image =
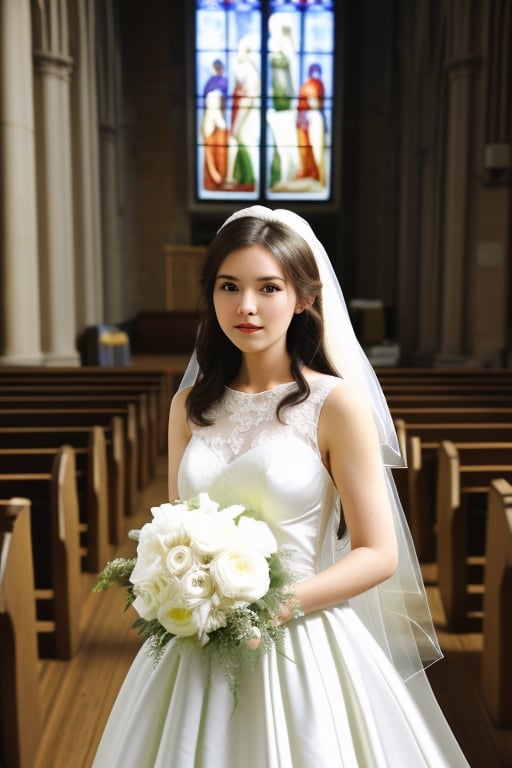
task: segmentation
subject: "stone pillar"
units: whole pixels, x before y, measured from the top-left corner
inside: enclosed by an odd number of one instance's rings
[[[79,332],[88,326],[100,324],[103,320],[103,276],[102,271],[98,128],[96,84],[95,37],[95,4],[84,0],[77,0],[75,7],[73,38],[75,47],[71,53],[77,64],[73,74],[71,95],[72,150],[74,175],[73,182],[76,307],[76,319]]]
[[[0,250],[1,272],[0,295],[0,365],[38,364],[42,362],[40,335],[38,272],[36,185],[35,164],[31,25],[29,0],[0,0]]]
[[[118,223],[117,153],[117,132],[114,126],[103,123],[100,130],[101,191],[102,215],[102,240],[105,298],[105,322],[116,324],[122,320],[122,302],[121,291],[123,283],[121,268],[120,241]]]
[[[471,220],[469,198],[471,183],[471,135],[474,76],[480,65],[480,59],[471,54],[471,40],[472,4],[461,0],[453,0],[452,7],[453,26],[448,50],[450,58],[447,62],[447,90],[448,112],[445,193],[444,243],[443,248],[440,340],[438,362],[456,362],[465,358],[468,354],[467,343],[469,254],[469,228]]]
[[[122,321],[122,287],[124,283],[121,262],[119,223],[118,174],[118,143],[119,91],[118,54],[119,42],[116,37],[115,3],[111,0],[103,0],[97,8],[98,48],[97,52],[98,70],[98,105],[100,132],[100,174],[102,225],[102,238],[105,320],[109,323],[116,323]]]
[[[67,45],[68,34],[66,4],[64,0],[40,4],[42,33],[35,50],[37,142],[40,258],[41,276],[42,341],[46,365],[67,365],[78,364],[79,358],[76,348],[73,211],[71,158],[70,83],[72,64]]]

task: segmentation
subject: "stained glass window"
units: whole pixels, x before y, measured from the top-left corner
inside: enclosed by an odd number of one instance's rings
[[[196,0],[195,21],[196,151],[196,192],[198,200],[277,200],[281,199],[328,200],[331,195],[331,150],[333,116],[334,0]]]

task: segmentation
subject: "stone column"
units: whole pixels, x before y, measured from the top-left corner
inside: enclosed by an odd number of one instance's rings
[[[121,266],[121,255],[119,223],[118,168],[118,151],[119,89],[118,57],[119,42],[116,37],[115,3],[111,0],[103,0],[97,7],[97,20],[98,36],[97,51],[98,73],[98,107],[100,131],[100,175],[102,222],[102,237],[105,319],[109,323],[116,323],[122,320],[122,287],[124,282]]]
[[[73,19],[75,48],[71,52],[76,62],[71,91],[71,114],[73,145],[72,149],[74,176],[73,180],[75,272],[76,300],[76,319],[79,332],[88,326],[100,324],[103,320],[103,278],[102,269],[98,129],[95,52],[96,48],[95,5],[87,0],[77,0]]]
[[[100,129],[101,192],[102,214],[102,238],[105,309],[105,322],[116,324],[122,320],[122,303],[121,290],[123,283],[121,267],[120,241],[118,223],[117,153],[117,132],[114,126],[103,123]]]
[[[450,57],[447,63],[447,90],[448,112],[445,192],[444,244],[443,248],[440,343],[438,359],[439,363],[462,361],[468,354],[467,343],[469,252],[469,238],[470,214],[469,193],[471,177],[471,135],[474,76],[480,65],[480,59],[471,53],[471,40],[472,4],[461,0],[452,0],[452,17],[454,21],[448,48]]]
[[[74,266],[73,203],[72,190],[70,106],[70,79],[73,65],[67,49],[68,33],[66,3],[61,1],[41,4],[41,39],[36,42],[35,60],[36,82],[35,92],[38,135],[37,140],[40,262],[41,274],[42,341],[46,365],[67,365],[78,364],[79,358],[76,348]]]
[[[1,267],[0,300],[0,365],[38,364],[42,362],[40,334],[37,234],[36,184],[35,165],[33,95],[30,0],[0,0],[0,255]]]

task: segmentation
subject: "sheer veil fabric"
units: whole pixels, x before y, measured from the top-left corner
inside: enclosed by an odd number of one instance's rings
[[[312,250],[318,266],[322,285],[322,305],[324,321],[324,344],[331,364],[342,378],[356,383],[371,405],[380,440],[382,457],[390,502],[392,506],[399,551],[399,565],[393,576],[381,584],[350,600],[350,604],[392,662],[403,679],[407,680],[442,657],[432,620],[419,565],[410,533],[392,475],[392,467],[405,467],[392,418],[378,379],[355,334],[341,288],[326,251],[305,219],[286,209],[272,210],[258,204],[235,212],[222,226],[242,217],[253,217],[287,226],[301,236]],[[341,541],[337,539],[339,508],[333,510],[323,546],[322,568],[327,567],[346,553],[351,546],[348,534]],[[199,373],[195,352],[190,359],[179,389],[192,385]]]

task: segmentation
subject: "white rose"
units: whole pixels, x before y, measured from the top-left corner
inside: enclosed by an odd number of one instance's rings
[[[137,561],[130,576],[130,581],[134,584],[153,581],[161,576],[163,563],[163,553],[159,544],[155,546],[151,545],[137,549]]]
[[[210,598],[214,591],[214,583],[209,573],[202,568],[197,566],[192,568],[182,576],[180,583],[180,589],[187,606],[191,607]]]
[[[184,545],[179,545],[171,548],[167,554],[165,560],[167,568],[171,574],[179,576],[183,574],[191,566],[193,559],[190,548]]]
[[[167,569],[166,560],[170,549],[181,546],[188,546],[190,539],[187,527],[187,511],[184,505],[176,506],[167,504],[152,508],[154,515],[152,522],[145,524],[141,529],[137,549],[137,561],[130,578],[133,583],[147,582],[155,578],[161,573],[165,574]]]
[[[196,614],[194,610],[176,605],[172,603],[161,607],[156,616],[160,622],[171,634],[179,636],[190,636],[198,633],[199,625]]]
[[[167,605],[178,602],[181,597],[180,584],[177,578],[173,577],[159,577],[147,582],[135,584],[134,589],[137,596],[132,605],[142,618],[150,621],[157,617],[158,611],[162,605]]]
[[[270,580],[268,564],[264,556],[258,553],[242,551],[230,551],[222,553],[211,562],[211,574],[216,583],[221,594],[230,599],[246,601],[249,603],[262,597],[269,589]]]
[[[189,534],[188,531],[188,509],[185,503],[174,504],[167,503],[150,509],[153,515],[153,520],[142,527],[141,532],[141,538],[145,541],[147,538],[158,537],[168,548],[173,541],[176,545],[182,543],[188,543]]]
[[[277,550],[277,542],[274,535],[266,522],[245,516],[240,518],[237,528],[241,544],[253,550],[266,557],[268,557]]]
[[[191,546],[199,557],[212,557],[222,550],[232,546],[237,536],[237,527],[231,515],[223,510],[213,513],[204,513],[199,510],[195,510],[190,513],[189,527],[191,539]]]

